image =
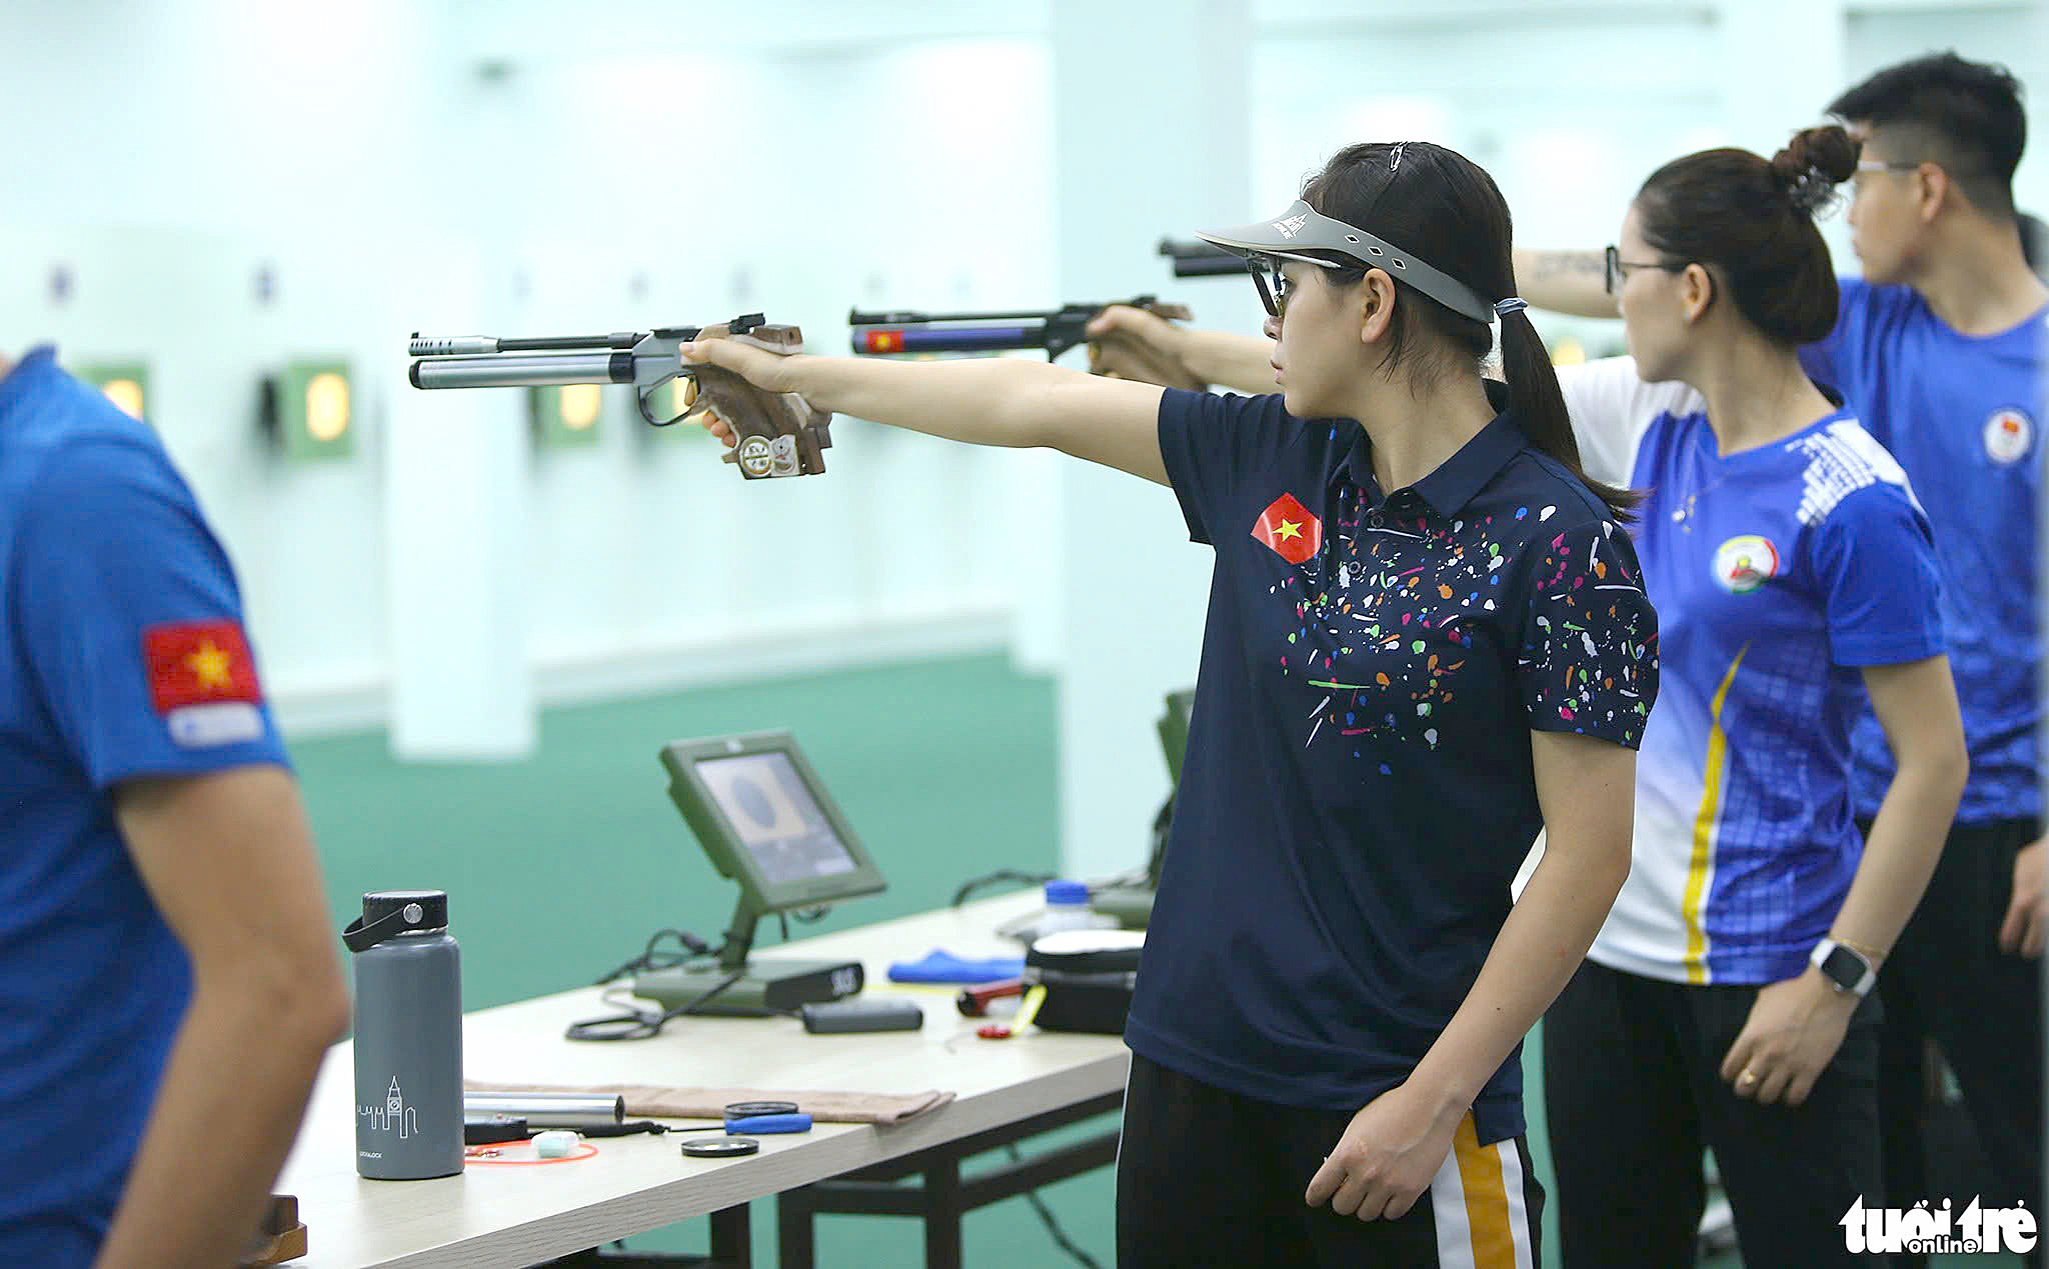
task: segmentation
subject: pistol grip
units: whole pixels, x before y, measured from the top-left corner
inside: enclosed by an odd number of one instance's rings
[[[769,394],[730,371],[706,364],[697,368],[697,396],[685,418],[713,410],[732,427],[737,444],[724,455],[724,461],[737,465],[746,480],[824,473],[822,449],[831,445],[827,425],[831,415],[815,410],[797,393]],[[723,326],[706,328],[698,338],[737,338],[766,351],[788,356],[802,350],[802,335],[797,326],[759,326],[743,335],[733,335]]]

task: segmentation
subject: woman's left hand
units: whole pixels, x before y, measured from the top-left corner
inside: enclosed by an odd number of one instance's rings
[[[1461,1108],[1441,1108],[1420,1091],[1404,1083],[1374,1099],[1354,1116],[1340,1141],[1313,1177],[1304,1198],[1311,1207],[1328,1201],[1336,1214],[1357,1216],[1361,1220],[1396,1219],[1404,1215],[1428,1187],[1451,1150],[1454,1132],[1465,1111]]]
[[[1796,977],[1760,988],[1742,1030],[1722,1062],[1719,1072],[1739,1096],[1767,1104],[1783,1101],[1790,1106],[1800,1106],[1841,1045],[1860,997],[1831,988],[1812,966]]]

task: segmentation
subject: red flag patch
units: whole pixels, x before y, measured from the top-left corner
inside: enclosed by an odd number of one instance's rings
[[[233,619],[158,625],[143,631],[143,650],[155,710],[163,716],[185,707],[230,702],[261,704],[264,698],[242,626]]]
[[[1251,531],[1252,536],[1293,564],[1301,564],[1316,554],[1321,544],[1321,523],[1289,493],[1284,493],[1264,510]]]

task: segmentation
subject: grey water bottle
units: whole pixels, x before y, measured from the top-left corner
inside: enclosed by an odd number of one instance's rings
[[[354,1061],[358,1174],[372,1179],[426,1179],[460,1173],[464,1158],[460,973],[458,944],[447,932],[447,897],[442,891],[389,891],[364,894],[362,916],[344,931],[344,943],[355,954]]]

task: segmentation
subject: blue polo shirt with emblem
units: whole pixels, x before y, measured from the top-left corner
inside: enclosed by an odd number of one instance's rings
[[[1864,849],[1851,806],[1850,729],[1867,702],[1865,672],[1942,655],[1937,576],[1928,524],[1898,463],[1842,408],[1770,443],[1723,453],[1700,393],[1682,383],[1643,383],[1633,359],[1620,356],[1558,371],[1588,473],[1646,491],[1632,535],[1661,616],[1662,695],[1644,736],[1638,761],[1632,870],[1588,956],[1609,968],[1679,983],[1762,985],[1796,976],[1842,906]]]
[[[1658,633],[1629,537],[1585,484],[1528,444],[1511,416],[1501,414],[1445,463],[1412,486],[1384,493],[1373,479],[1365,430],[1351,420],[1297,420],[1276,397],[1166,392],[1158,439],[1193,540],[1214,546],[1215,562],[1194,713],[1174,819],[1126,1036],[1135,1053],[1214,1087],[1280,1105],[1354,1111],[1404,1080],[1441,1033],[1473,984],[1511,907],[1509,884],[1542,824],[1532,767],[1531,731],[1573,732],[1634,748],[1657,692]],[[1473,1107],[1482,1144],[1523,1133],[1519,1056],[1510,1055]]]
[[[2040,567],[2039,524],[2045,397],[2049,392],[2049,309],[2004,332],[1983,337],[1962,335],[1942,321],[1913,289],[1845,278],[1836,328],[1827,339],[1801,351],[1810,376],[1839,390],[1872,436],[1900,462],[1932,525],[1940,583],[1940,618],[1960,706],[1972,769],[1955,821],[1969,825],[2041,817],[2040,691],[2037,676],[2043,653],[2036,590]],[[1864,818],[1874,817],[1896,767],[1882,730],[1867,707],[1853,731],[1856,811]]]
[[[30,354],[0,382],[0,1120],[9,1137],[0,1155],[0,1264],[59,1267],[91,1264],[118,1201],[190,993],[189,961],[143,884],[115,820],[113,791],[125,780],[198,775],[244,765],[286,762],[241,627],[239,598],[228,561],[153,432],[59,369],[47,347]]]

